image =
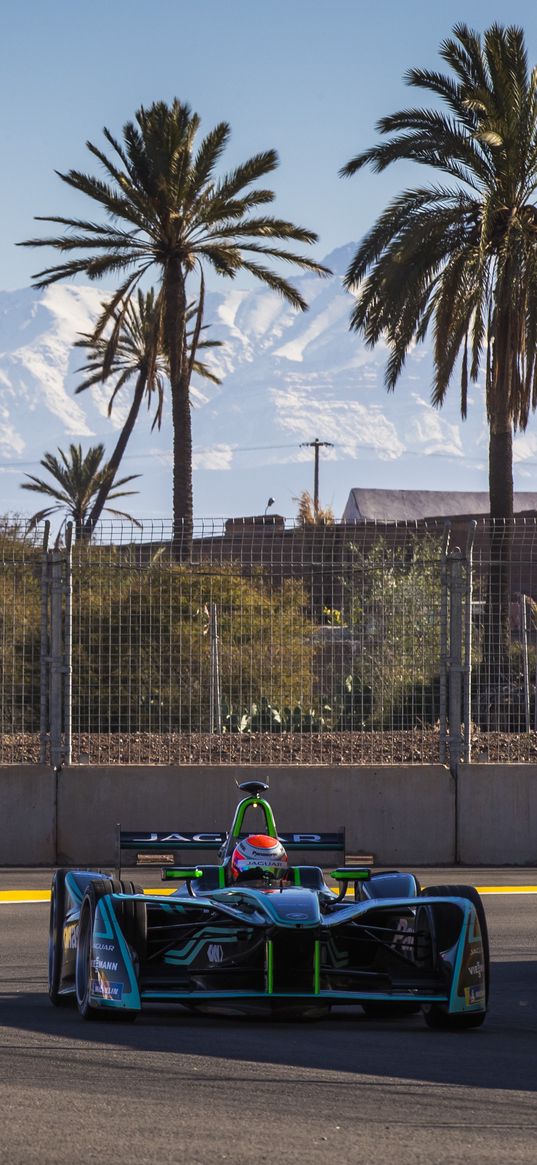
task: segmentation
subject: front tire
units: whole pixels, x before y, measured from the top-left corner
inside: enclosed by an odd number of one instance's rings
[[[77,948],[75,974],[75,989],[77,1006],[80,1016],[85,1020],[92,1020],[98,1017],[98,1011],[91,1006],[90,999],[93,940],[94,906],[94,897],[89,892],[94,883],[90,883],[83,900],[80,914],[78,944]]]
[[[90,1002],[93,948],[93,932],[96,908],[99,898],[118,891],[123,893],[123,886],[105,878],[88,884],[81,908],[75,974],[75,991],[78,1010],[81,1017],[87,1021],[98,1021],[133,1022],[136,1018],[138,1012],[124,1009],[95,1008]]]
[[[490,980],[490,948],[486,916],[481,897],[475,887],[455,884],[428,887],[421,892],[427,897],[458,897],[470,901],[475,909],[481,932],[483,951],[485,990],[485,1007],[483,1011],[453,1014],[449,1013],[445,1004],[433,1004],[424,1009],[425,1020],[430,1029],[439,1030],[463,1031],[480,1027],[485,1021],[488,1003]],[[451,946],[449,930],[450,923],[448,915],[441,926],[445,933],[440,937],[439,948]]]

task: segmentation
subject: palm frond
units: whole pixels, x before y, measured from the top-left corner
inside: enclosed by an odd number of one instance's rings
[[[427,90],[440,100],[439,107],[404,109],[380,120],[377,130],[386,139],[359,153],[341,171],[347,177],[368,165],[378,173],[397,160],[409,160],[449,174],[457,183],[448,189],[432,185],[404,191],[386,207],[362,241],[346,273],[345,285],[356,294],[350,322],[370,347],[383,337],[389,349],[385,380],[388,390],[395,387],[412,344],[423,340],[431,325],[434,330],[434,375],[431,401],[440,407],[459,362],[462,416],[466,416],[469,380],[476,382],[484,363],[489,421],[498,407],[506,411],[515,426],[524,427],[537,401],[537,207],[532,203],[537,189],[537,70],[530,72],[522,29],[492,25],[482,37],[461,23],[441,46],[441,54],[453,75],[412,68],[405,77],[411,86]]]

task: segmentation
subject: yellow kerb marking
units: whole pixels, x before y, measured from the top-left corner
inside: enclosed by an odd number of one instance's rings
[[[50,889],[25,890],[19,889],[0,890],[0,904],[5,903],[46,903],[50,902]],[[176,887],[166,887],[159,888],[144,889],[144,893],[152,894],[165,895],[171,894]]]
[[[45,903],[50,902],[50,890],[46,889],[27,890],[23,889],[0,890],[0,904],[11,904],[24,903],[28,904]],[[513,895],[520,894],[537,894],[537,885],[511,885],[509,886],[476,886],[477,891],[482,895],[507,894]],[[172,894],[177,887],[163,886],[159,887],[145,888],[143,893],[163,896]],[[352,898],[352,891],[349,887],[347,894]],[[426,893],[426,886],[423,893]]]
[[[537,886],[521,886],[477,886],[476,888],[480,894],[532,894],[537,893]]]
[[[26,902],[50,902],[50,890],[19,890],[15,889],[8,890],[0,891],[0,903],[5,902],[9,903]]]

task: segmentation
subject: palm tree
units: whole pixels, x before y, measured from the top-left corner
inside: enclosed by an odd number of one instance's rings
[[[313,232],[257,210],[275,199],[272,190],[252,186],[275,169],[279,161],[274,149],[257,154],[219,179],[214,172],[230,137],[230,126],[222,121],[195,146],[201,118],[176,98],[170,106],[161,101],[137,111],[134,122],[125,123],[122,143],[104,129],[111,156],[88,141],[88,148],[104,170],[105,180],[73,170],[59,176],[64,182],[102,206],[105,223],[47,216],[42,219],[68,229],[59,236],[27,240],[23,245],[52,247],[61,253],[79,252],[79,256],[43,270],[35,276],[38,288],[82,273],[91,279],[111,275],[121,277],[120,286],[112,297],[102,327],[121,302],[125,309],[137,284],[154,264],[159,271],[163,310],[163,332],[169,357],[174,441],[173,493],[174,546],[179,558],[190,554],[193,516],[192,489],[192,444],[189,387],[204,311],[204,266],[232,279],[241,270],[248,272],[281,295],[299,311],[308,307],[297,289],[265,261],[269,259],[321,274],[328,273],[320,264],[281,245],[290,241],[311,245],[318,238]],[[189,351],[186,338],[187,282],[196,275],[197,320]]]
[[[55,503],[35,513],[29,521],[32,526],[58,512],[63,512],[74,520],[76,538],[83,537],[85,524],[92,501],[104,481],[109,481],[108,463],[102,464],[104,453],[104,445],[100,444],[89,448],[85,456],[80,445],[70,444],[68,454],[58,448],[59,458],[46,452],[39,464],[49,472],[54,481],[50,482],[26,473],[29,481],[22,484],[20,488],[43,494],[53,499]],[[137,491],[118,491],[121,487],[141,475],[131,475],[116,482],[115,492],[107,494],[110,500],[131,495]],[[125,518],[139,525],[129,514],[106,507],[112,514]]]
[[[137,420],[145,396],[149,408],[156,397],[156,405],[152,428],[161,426],[165,382],[169,377],[169,363],[163,353],[162,322],[162,299],[151,289],[145,294],[138,288],[137,296],[131,298],[124,312],[120,306],[113,311],[111,336],[105,336],[98,324],[95,333],[82,335],[76,344],[90,352],[87,361],[79,370],[88,374],[75,391],[79,393],[114,376],[116,380],[107,410],[110,417],[117,394],[128,384],[132,377],[136,377],[131,405],[115,446],[107,464],[108,473],[102,482],[85,523],[84,533],[90,537],[99,519]],[[193,372],[218,385],[220,380],[204,361],[196,359],[193,363]],[[221,346],[219,341],[199,341],[198,349]],[[195,313],[195,307],[191,304],[187,312],[187,325]]]
[[[370,165],[378,173],[400,159],[411,160],[447,175],[450,181],[405,190],[389,204],[359,246],[346,275],[346,286],[358,293],[350,324],[372,347],[383,335],[390,350],[385,379],[388,390],[394,390],[411,344],[424,340],[431,324],[434,341],[433,405],[441,406],[460,357],[461,415],[466,417],[468,384],[484,373],[489,430],[490,518],[503,521],[493,538],[489,614],[500,622],[499,657],[504,659],[509,636],[509,537],[504,537],[513,516],[512,429],[525,429],[537,396],[537,70],[529,71],[523,30],[494,24],[481,36],[459,23],[439,49],[453,75],[413,68],[406,75],[407,84],[431,92],[440,104],[432,108],[409,108],[382,119],[377,128],[388,139],[356,155],[341,171],[347,177]]]

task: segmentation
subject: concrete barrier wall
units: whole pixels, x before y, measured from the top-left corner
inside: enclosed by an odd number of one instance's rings
[[[35,766],[16,765],[0,769],[0,866],[53,865],[56,860],[56,782],[54,774],[49,770]]]
[[[331,831],[346,826],[347,853],[372,853],[381,865],[450,864],[455,858],[455,785],[446,767],[439,766],[315,767],[158,767],[119,766],[107,767],[73,767],[60,773],[55,790],[54,777],[45,770],[21,768],[0,769],[0,809],[9,804],[11,841],[0,844],[0,864],[81,864],[110,866],[114,861],[115,824],[120,821],[124,829],[173,831],[227,829],[239,795],[234,780],[270,779],[270,800],[281,831]],[[58,843],[54,857],[54,833]]]
[[[458,855],[462,865],[508,865],[537,866],[537,765],[470,764],[460,766],[458,777],[458,828],[459,836]]]
[[[444,766],[312,767],[174,767],[74,767],[61,773],[57,781],[49,770],[35,766],[14,765],[0,768],[0,865],[114,864],[114,826],[119,819],[127,830],[227,829],[238,795],[234,779],[270,778],[270,796],[281,831],[336,830],[345,824],[348,853],[371,852],[380,865],[451,864],[457,860],[464,865],[537,865],[537,765],[461,765],[456,784]]]

